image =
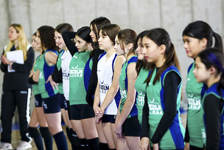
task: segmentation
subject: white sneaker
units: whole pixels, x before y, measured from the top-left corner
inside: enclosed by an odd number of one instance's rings
[[[1,143],[0,150],[9,150],[13,149],[11,144],[9,143]]]
[[[32,148],[32,146],[29,142],[23,141],[21,141],[20,145],[15,149],[18,150],[24,150]]]

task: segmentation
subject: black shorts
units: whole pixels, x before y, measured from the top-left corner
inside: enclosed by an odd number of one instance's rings
[[[43,105],[43,100],[41,96],[41,94],[37,94],[33,97],[35,97],[35,107],[42,107]]]
[[[91,118],[95,117],[95,114],[93,108],[87,104],[81,104],[77,105],[70,105],[70,114],[71,120],[78,120]]]
[[[110,115],[104,114],[102,118],[102,123],[113,123],[114,124],[116,119],[116,115]]]
[[[57,94],[53,96],[48,98],[43,98],[44,104],[43,103],[44,113],[48,114],[49,113],[55,113],[60,112],[60,99],[59,94]]]
[[[61,109],[65,109],[66,110],[67,109],[67,105],[66,100],[64,96],[64,94],[60,94],[59,92],[60,102],[60,107]]]
[[[122,129],[124,136],[139,136],[140,138],[141,132],[141,128],[138,120],[138,116],[133,116],[135,117],[128,118],[126,119],[122,126]]]

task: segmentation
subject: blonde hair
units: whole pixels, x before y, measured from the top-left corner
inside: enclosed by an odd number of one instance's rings
[[[15,32],[19,33],[19,45],[17,49],[18,50],[22,50],[23,52],[24,62],[27,58],[27,46],[28,44],[26,36],[24,31],[21,25],[19,24],[11,24],[10,27],[12,27],[17,31]],[[11,47],[13,46],[13,42],[11,41],[10,40],[5,50],[4,55],[6,58],[6,53],[10,51]]]

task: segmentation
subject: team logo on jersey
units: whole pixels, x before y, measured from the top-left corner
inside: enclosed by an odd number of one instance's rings
[[[104,80],[103,82],[100,82],[99,85],[100,93],[107,93],[108,89],[109,91],[110,86],[108,84],[104,84]]]
[[[63,80],[68,80],[69,78],[69,70],[64,69],[63,68],[62,73]]]
[[[127,97],[127,94],[125,89],[120,89],[121,98],[124,99],[128,98]]]
[[[82,77],[83,75],[83,68],[78,68],[78,64],[76,67],[70,67],[69,76],[72,77]]]
[[[39,79],[43,79],[43,74],[40,70],[39,75]]]
[[[187,94],[188,98],[188,109],[196,110],[200,110],[201,106],[201,102],[200,97],[194,97],[193,93],[189,93]]]
[[[138,96],[137,99],[138,97],[137,105],[142,106],[144,105],[145,94],[141,91],[142,92],[138,92]]]
[[[162,115],[163,113],[161,105],[157,102],[155,102],[155,98],[153,98],[153,99],[148,101],[149,113],[151,114],[158,115]]]

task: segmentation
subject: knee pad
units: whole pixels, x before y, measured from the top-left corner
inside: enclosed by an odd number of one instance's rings
[[[32,138],[40,135],[39,131],[38,131],[37,127],[28,127],[28,130],[29,134]]]
[[[50,132],[48,127],[40,127],[40,132],[43,138],[51,138],[52,136]]]

